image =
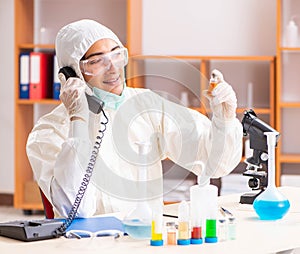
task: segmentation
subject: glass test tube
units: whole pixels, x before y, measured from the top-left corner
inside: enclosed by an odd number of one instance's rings
[[[219,71],[215,70],[212,73],[210,78],[208,90],[208,94],[210,94],[210,96],[213,90],[220,82],[220,77],[217,75],[220,73],[222,75]]]
[[[190,243],[189,224],[189,207],[186,201],[181,201],[178,208],[178,235],[177,244],[180,245],[189,245]]]
[[[234,217],[230,217],[228,223],[228,239],[231,240],[235,240],[236,238],[236,221]]]
[[[209,92],[213,92],[211,91],[217,86],[218,82],[217,78],[216,77],[212,77],[210,80],[209,88]]]
[[[176,239],[177,241],[177,232],[176,234],[177,230],[176,227],[175,222],[168,222],[166,223],[167,231],[167,244],[170,245],[175,245],[177,244]]]
[[[226,241],[227,239],[227,224],[226,219],[219,219],[218,224],[218,240],[221,241]]]

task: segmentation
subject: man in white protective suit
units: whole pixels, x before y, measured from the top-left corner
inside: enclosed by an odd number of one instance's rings
[[[216,178],[229,174],[240,162],[242,151],[242,126],[236,117],[237,99],[232,87],[225,82],[221,73],[216,72],[221,82],[212,92],[206,94],[212,111],[211,120],[206,116],[196,111],[167,100],[147,89],[126,87],[124,68],[128,61],[128,52],[114,33],[104,26],[92,20],[85,19],[68,24],[59,31],[56,38],[56,52],[59,68],[69,66],[76,72],[76,77],[66,78],[63,73],[59,74],[61,85],[60,98],[62,103],[51,112],[40,118],[29,135],[26,150],[36,180],[41,189],[53,206],[56,217],[67,217],[72,207],[80,187],[85,191],[77,212],[79,217],[88,217],[93,215],[120,211],[126,213],[136,201],[148,199],[150,206],[162,201],[163,193],[162,179],[163,174],[161,161],[168,158],[185,169],[198,175],[204,185],[211,178]],[[90,110],[86,94],[93,96],[104,102],[103,112],[95,113]],[[143,196],[137,184],[139,180],[139,170],[146,167],[147,196]],[[137,152],[142,143],[147,148],[141,155]],[[93,174],[88,185],[86,185],[93,169]],[[148,164],[143,166],[143,161]]]

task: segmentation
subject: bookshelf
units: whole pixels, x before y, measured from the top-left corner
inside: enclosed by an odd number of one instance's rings
[[[300,92],[299,85],[300,77],[298,69],[300,62],[300,48],[299,35],[294,43],[288,43],[287,39],[287,26],[293,17],[295,22],[299,27],[300,23],[300,17],[298,14],[300,11],[300,4],[298,1],[286,0],[277,0],[277,53],[276,76],[277,83],[276,88],[277,93],[276,98],[276,128],[281,134],[277,149],[276,176],[276,181],[277,185],[281,185],[281,176],[285,174],[299,174],[300,158],[300,153],[299,144],[300,140],[298,132],[299,121],[297,116],[300,114]]]

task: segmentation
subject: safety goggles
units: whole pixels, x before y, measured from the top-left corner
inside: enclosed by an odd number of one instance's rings
[[[87,75],[94,76],[100,75],[101,74],[110,69],[112,64],[115,68],[123,68],[128,62],[128,52],[126,48],[120,48],[107,53],[96,56],[94,56],[88,59],[80,61],[80,66],[81,72]]]
[[[122,235],[125,234],[119,230],[102,230],[95,232],[88,231],[84,230],[70,230],[65,233],[65,237],[68,238],[75,238],[79,239],[84,238],[88,238],[101,237],[110,236],[114,238],[114,239],[118,238]]]

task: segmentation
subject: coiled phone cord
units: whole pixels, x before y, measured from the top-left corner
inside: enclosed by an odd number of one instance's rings
[[[99,130],[99,134],[97,135],[96,139],[87,168],[80,187],[76,195],[74,203],[71,210],[70,211],[67,218],[62,225],[55,230],[52,233],[54,237],[59,237],[64,235],[66,230],[70,225],[75,218],[80,204],[84,195],[91,178],[99,151],[101,144],[103,140],[105,130],[108,122],[108,118],[105,113],[103,109],[102,110],[101,110],[105,119],[105,121],[104,122],[100,122],[101,126]]]

